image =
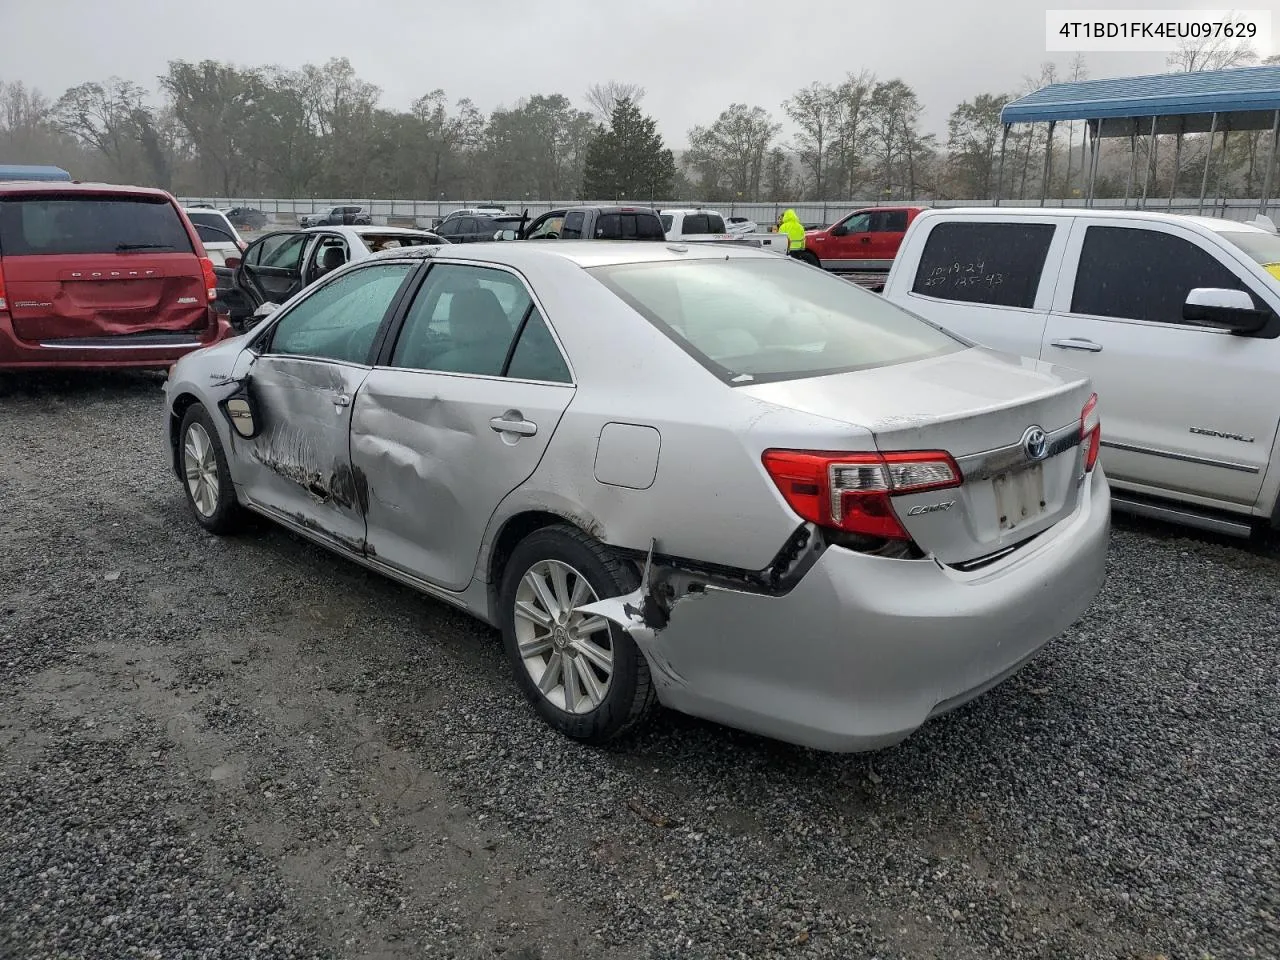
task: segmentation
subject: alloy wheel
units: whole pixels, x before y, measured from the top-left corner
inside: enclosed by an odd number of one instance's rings
[[[197,512],[206,519],[212,517],[217,509],[219,500],[219,481],[217,460],[213,444],[204,426],[198,422],[192,422],[189,426],[184,440],[183,455],[183,464],[188,491]]]
[[[521,660],[538,689],[549,702],[568,713],[585,714],[599,707],[607,695],[614,670],[614,650],[608,623],[604,618],[575,612],[576,607],[594,602],[599,598],[584,576],[570,565],[554,560],[543,560],[529,568],[520,581],[515,598],[515,634]]]

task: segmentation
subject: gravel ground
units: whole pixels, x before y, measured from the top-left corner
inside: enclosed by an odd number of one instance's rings
[[[491,630],[267,525],[229,541],[207,537],[190,518],[158,440],[159,380],[140,375],[20,380],[0,402],[0,923],[0,958],[607,958],[864,957],[1223,958],[1280,956],[1280,690],[1280,569],[1273,555],[1156,526],[1117,525],[1107,588],[1088,616],[1017,678],[888,751],[856,758],[811,753],[664,712],[638,737],[606,751],[575,746],[547,732],[519,697]]]

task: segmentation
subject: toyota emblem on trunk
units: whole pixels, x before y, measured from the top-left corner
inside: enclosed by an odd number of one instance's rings
[[[1047,454],[1047,436],[1044,430],[1038,426],[1031,426],[1025,432],[1022,438],[1021,445],[1028,460],[1035,461],[1042,460]]]

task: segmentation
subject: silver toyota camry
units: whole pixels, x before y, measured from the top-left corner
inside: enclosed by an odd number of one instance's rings
[[[1099,463],[1099,410],[1089,380],[1073,371],[976,347],[843,280],[771,252],[721,245],[558,241],[396,249],[341,269],[291,298],[244,335],[186,356],[172,368],[165,388],[167,444],[195,520],[214,534],[229,533],[250,509],[348,558],[462,608],[500,630],[517,682],[542,718],[568,736],[597,743],[631,729],[657,704],[794,743],[837,752],[882,748],[1010,676],[1083,613],[1103,583],[1110,519],[1108,486]]]

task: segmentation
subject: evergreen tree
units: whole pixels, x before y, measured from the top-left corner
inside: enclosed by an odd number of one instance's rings
[[[665,198],[671,191],[676,172],[674,157],[657,132],[655,120],[642,114],[631,99],[625,97],[618,100],[613,110],[609,128],[601,127],[588,147],[585,163],[583,189],[584,199],[656,200]]]

